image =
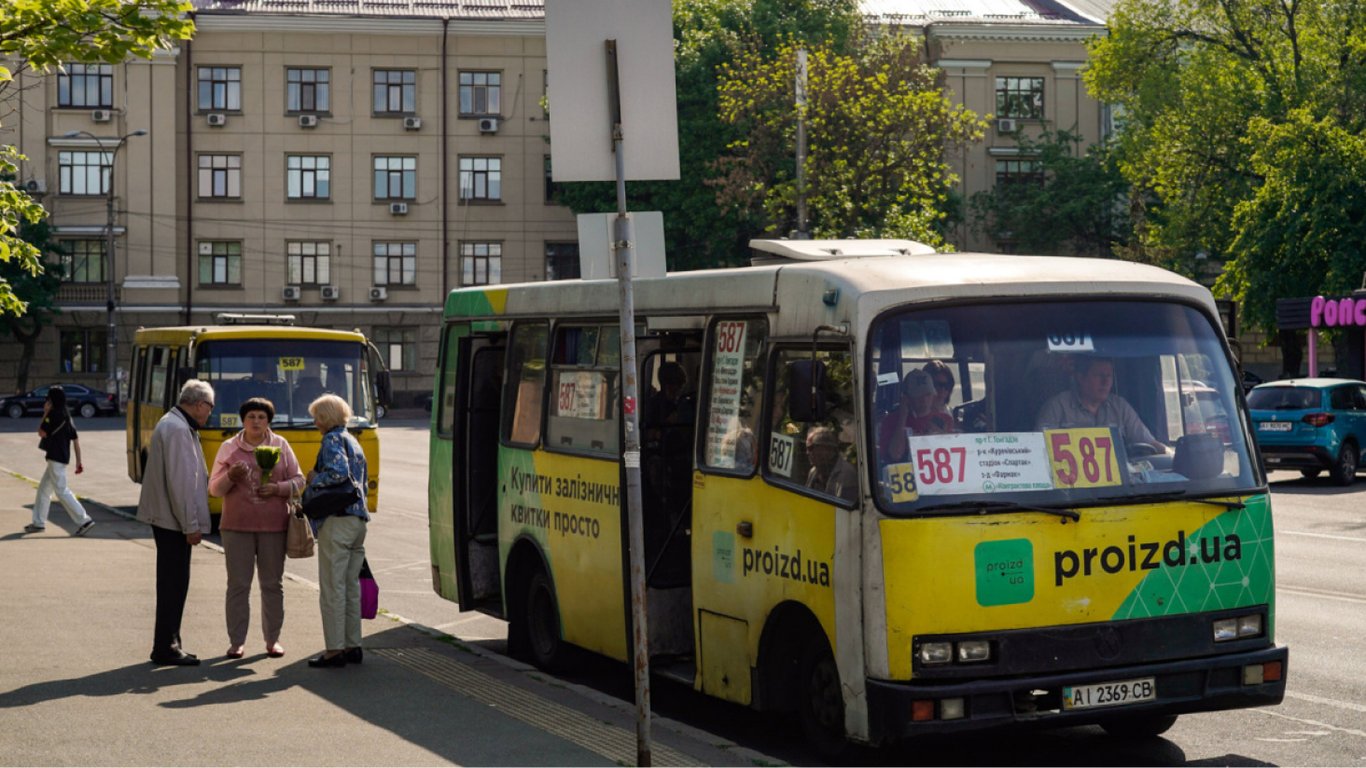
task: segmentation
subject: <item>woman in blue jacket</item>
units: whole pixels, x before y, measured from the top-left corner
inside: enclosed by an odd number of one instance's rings
[[[359,500],[338,514],[314,522],[319,560],[320,603],[326,651],[307,662],[312,667],[341,667],[348,663],[360,663],[363,659],[359,577],[365,557],[364,543],[369,514],[366,508],[368,477],[366,460],[358,441],[344,429],[353,415],[346,401],[335,395],[327,394],[316,399],[309,405],[309,412],[323,436],[317,462],[309,477],[309,489],[319,489],[353,482],[361,491]]]

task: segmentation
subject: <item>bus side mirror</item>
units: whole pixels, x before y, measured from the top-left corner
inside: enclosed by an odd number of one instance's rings
[[[789,402],[789,410],[792,420],[799,422],[813,422],[826,420],[828,413],[828,407],[826,401],[826,369],[823,361],[815,360],[797,360],[789,363],[787,367]]]
[[[391,404],[392,393],[390,372],[386,370],[378,371],[375,378],[376,392],[376,397],[379,404],[387,409]]]

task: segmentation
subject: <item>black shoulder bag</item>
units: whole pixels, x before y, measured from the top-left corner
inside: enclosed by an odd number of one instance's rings
[[[351,506],[364,498],[363,494],[358,486],[350,476],[350,463],[353,458],[349,439],[342,437],[348,461],[348,475],[345,481],[332,485],[317,487],[310,485],[304,492],[302,502],[302,511],[305,516],[314,520],[320,520],[342,513]]]

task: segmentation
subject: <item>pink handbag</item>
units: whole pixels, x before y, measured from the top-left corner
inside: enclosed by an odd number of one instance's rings
[[[362,569],[359,576],[360,596],[360,610],[362,619],[375,619],[378,611],[378,601],[379,589],[368,564],[368,560],[363,562]]]

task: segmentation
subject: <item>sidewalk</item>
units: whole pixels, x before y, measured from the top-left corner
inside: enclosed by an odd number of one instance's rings
[[[316,588],[288,577],[285,582],[284,659],[267,658],[259,633],[259,595],[253,594],[253,621],[245,659],[228,660],[223,615],[225,572],[222,552],[208,544],[194,548],[191,585],[182,632],[186,649],[204,660],[200,667],[154,668],[148,661],[154,605],[154,548],[148,527],[83,498],[97,524],[85,538],[70,537],[71,521],[56,501],[45,533],[24,534],[37,482],[4,470],[0,481],[0,575],[6,587],[6,618],[0,625],[0,765],[631,765],[636,761],[634,706],[585,689],[550,680],[528,667],[385,617],[365,622],[365,664],[338,669],[310,669],[304,662],[323,648]],[[653,718],[653,756],[655,765],[774,765],[776,761],[679,723]]]

